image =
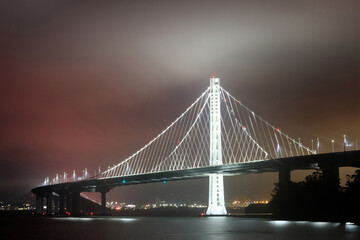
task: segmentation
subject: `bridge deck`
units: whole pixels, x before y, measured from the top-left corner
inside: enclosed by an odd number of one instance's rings
[[[317,169],[322,166],[353,167],[360,168],[360,150],[355,151],[340,152],[311,155],[259,161],[215,166],[171,171],[143,174],[104,179],[92,179],[74,182],[70,182],[44,186],[38,187],[33,189],[32,192],[36,194],[44,193],[48,191],[59,192],[69,191],[92,192],[97,192],[110,189],[118,186],[140,184],[179,180],[206,177],[210,174],[219,173],[226,175],[233,175],[268,172],[276,172],[281,167],[285,167],[291,170]]]

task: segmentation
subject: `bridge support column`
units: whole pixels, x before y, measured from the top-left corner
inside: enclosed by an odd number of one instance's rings
[[[226,208],[225,207],[224,194],[223,179],[223,175],[221,174],[211,174],[209,177],[209,203],[208,208],[206,214],[209,215],[223,215],[227,214]]]
[[[59,197],[55,197],[53,198],[54,204],[54,214],[58,214],[59,212]]]
[[[279,167],[279,185],[280,189],[282,187],[288,186],[291,180],[290,171],[290,169],[284,166],[280,166],[282,167]]]
[[[78,191],[74,192],[72,192],[72,198],[71,200],[72,204],[71,209],[72,211],[71,210],[72,215],[80,215],[81,213],[81,207],[80,196],[80,192]]]
[[[65,213],[65,198],[64,194],[60,193],[62,194],[59,194],[59,213],[60,215],[64,215]]]
[[[323,181],[325,185],[325,187],[331,191],[335,191],[335,192],[339,190],[339,167],[336,165],[323,165],[319,167],[321,168],[323,175]]]
[[[66,204],[66,212],[70,213],[72,212],[71,205],[72,205],[71,198],[71,193],[67,193],[66,196],[66,202],[65,200]]]
[[[41,214],[43,211],[43,196],[41,194],[37,194],[36,197],[36,212],[37,214]]]
[[[106,193],[109,191],[107,190],[103,190],[105,191],[101,191],[101,213],[102,215],[106,215],[107,214],[106,209],[107,211],[106,206]]]
[[[52,191],[48,191],[46,196],[47,202],[47,209],[46,211],[47,215],[52,215],[53,211],[53,195]]]

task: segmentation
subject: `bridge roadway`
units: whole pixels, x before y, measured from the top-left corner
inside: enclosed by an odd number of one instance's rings
[[[322,169],[324,180],[334,187],[338,187],[339,181],[339,167],[351,167],[360,168],[360,150],[352,151],[329,153],[302,156],[258,161],[206,167],[144,174],[126,176],[114,178],[100,179],[91,178],[86,180],[49,185],[38,187],[31,190],[37,195],[37,209],[38,213],[42,212],[43,207],[43,198],[47,198],[47,214],[53,214],[53,200],[55,200],[55,208],[59,206],[60,210],[54,212],[64,213],[65,207],[65,197],[66,199],[66,209],[75,214],[80,214],[81,208],[78,203],[80,198],[80,192],[100,192],[102,197],[103,214],[106,212],[106,193],[111,189],[115,187],[129,185],[150,183],[199,178],[206,177],[212,174],[236,175],[253,173],[274,172],[279,172],[279,184],[285,184],[290,182],[290,171],[295,170]],[[61,201],[59,205],[56,201]]]

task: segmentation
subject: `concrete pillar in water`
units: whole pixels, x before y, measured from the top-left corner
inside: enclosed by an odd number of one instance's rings
[[[72,211],[71,204],[72,206],[72,200],[71,193],[67,192],[69,193],[66,193],[66,202],[65,200],[66,206],[66,212],[71,213]]]
[[[36,212],[37,214],[41,214],[43,211],[43,196],[40,194],[36,194]]]
[[[63,193],[60,193],[59,196],[59,213],[60,215],[64,215],[65,213],[65,197]]]
[[[106,192],[107,194],[108,190],[103,190],[105,191],[101,191],[101,214],[105,215],[107,214],[106,209]]]
[[[53,193],[52,191],[48,191],[46,196],[47,202],[47,209],[46,211],[47,215],[52,215],[53,213]]]
[[[282,187],[288,186],[291,180],[290,171],[290,169],[284,166],[280,166],[279,169],[279,185],[280,189]]]
[[[59,197],[55,197],[54,195],[53,199],[54,205],[54,214],[58,214],[59,212]]]
[[[81,213],[81,206],[80,197],[80,193],[79,191],[75,191],[71,193],[72,198],[71,202],[72,202],[71,210],[71,214],[74,215],[80,215]]]
[[[339,181],[340,183],[339,174],[339,167],[336,165],[320,165],[323,175],[323,181],[325,185],[325,186],[328,190],[337,192],[339,189]]]

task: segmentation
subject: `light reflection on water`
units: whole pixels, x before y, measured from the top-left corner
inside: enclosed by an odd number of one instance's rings
[[[101,217],[63,217],[59,218],[53,218],[54,220],[63,221],[82,221],[86,221],[103,220],[108,220],[114,221],[129,222],[138,220],[135,218],[115,217],[105,218]]]
[[[74,217],[64,217],[62,218],[54,218],[54,220],[67,221],[91,221],[95,219],[92,218],[87,218],[83,217],[85,218],[79,217],[80,218]]]
[[[110,218],[110,220],[112,220],[124,222],[130,222],[138,220],[135,218],[125,218],[121,217],[123,218]]]
[[[291,221],[282,221],[262,219],[253,219],[234,217],[115,217],[107,216],[105,217],[59,217],[53,218],[39,217],[15,218],[11,221],[6,222],[8,226],[5,228],[0,227],[0,231],[4,231],[10,239],[24,239],[28,236],[38,236],[38,239],[113,239],[131,239],[135,240],[146,239],[164,239],[168,240],[189,239],[210,240],[214,239],[225,240],[252,239],[256,240],[285,239],[304,239],[308,240],[319,239],[360,239],[360,227],[356,225],[325,222]],[[28,231],[16,231],[16,229],[24,229],[24,226]]]

